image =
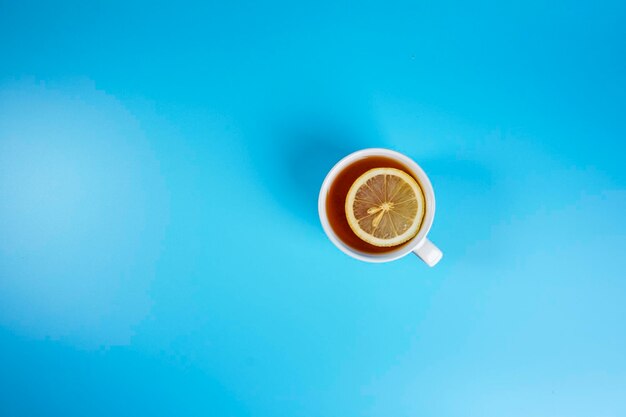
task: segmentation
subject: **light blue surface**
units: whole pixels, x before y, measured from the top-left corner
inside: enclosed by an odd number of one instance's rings
[[[499,416],[624,416],[626,412],[626,9],[624,2],[456,2],[308,2],[47,3],[0,2],[0,415],[5,416]],[[327,240],[317,220],[316,194],[326,171],[344,154],[369,146],[389,147],[412,156],[431,177],[439,203],[431,238],[446,253],[441,264],[431,270],[413,256],[385,265],[364,264],[346,257]]]

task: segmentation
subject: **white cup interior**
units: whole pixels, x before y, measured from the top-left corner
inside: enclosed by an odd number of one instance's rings
[[[434,220],[435,208],[435,198],[431,182],[418,164],[408,157],[398,152],[382,148],[371,148],[357,151],[343,158],[329,171],[321,187],[318,202],[318,210],[321,223],[327,236],[338,248],[351,257],[368,262],[388,262],[407,255],[424,242]],[[382,156],[395,159],[405,166],[418,181],[423,191],[425,199],[425,215],[420,229],[415,237],[408,242],[394,250],[378,254],[368,253],[357,250],[343,242],[334,231],[329,223],[326,211],[326,202],[330,186],[340,172],[355,161],[372,156]]]

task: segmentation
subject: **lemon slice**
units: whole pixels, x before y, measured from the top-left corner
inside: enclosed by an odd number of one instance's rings
[[[419,230],[424,216],[425,205],[423,192],[415,179],[402,170],[391,168],[374,168],[361,175],[351,187],[346,197],[345,210],[349,226],[356,235],[366,242],[378,247],[389,247],[399,245],[413,238]]]

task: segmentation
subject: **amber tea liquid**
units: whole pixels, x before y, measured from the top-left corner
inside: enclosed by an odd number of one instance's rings
[[[410,175],[419,183],[418,179],[413,174],[405,165],[395,159],[382,156],[370,156],[355,161],[339,172],[330,186],[326,201],[326,207],[327,217],[331,227],[337,236],[341,241],[355,250],[372,254],[377,254],[389,252],[397,249],[408,243],[391,247],[378,247],[370,244],[362,240],[353,232],[348,223],[345,211],[345,205],[346,197],[350,188],[357,179],[359,177],[368,170],[375,168],[395,168],[403,171]]]

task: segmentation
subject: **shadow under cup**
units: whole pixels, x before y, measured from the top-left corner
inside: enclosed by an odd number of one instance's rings
[[[345,157],[330,170],[323,183],[319,194],[318,209],[321,222],[325,232],[331,241],[342,251],[352,257],[369,262],[385,262],[397,259],[415,250],[426,242],[426,235],[430,229],[434,218],[435,202],[432,186],[424,172],[414,161],[402,154],[388,149],[375,148],[357,151]],[[377,247],[362,240],[353,232],[348,223],[345,212],[345,199],[351,186],[361,174],[369,170],[377,167],[397,168],[409,174],[417,181],[422,190],[425,200],[425,211],[419,231],[411,240],[398,246],[390,247]]]

